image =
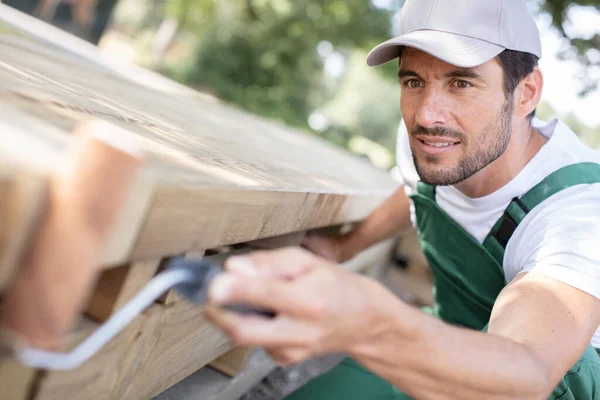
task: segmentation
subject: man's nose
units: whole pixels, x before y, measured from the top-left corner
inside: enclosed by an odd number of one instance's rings
[[[421,126],[427,128],[439,125],[445,125],[448,121],[448,107],[450,106],[444,97],[436,88],[426,88],[423,92],[422,98],[416,114],[416,122]]]

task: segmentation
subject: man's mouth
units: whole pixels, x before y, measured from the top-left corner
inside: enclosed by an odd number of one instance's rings
[[[419,147],[423,153],[427,154],[436,155],[440,155],[451,150],[461,143],[461,142],[453,138],[429,137],[422,137],[417,139],[418,143],[420,143]]]
[[[436,147],[445,147],[458,144],[460,142],[433,142],[421,140],[424,143],[431,146]]]

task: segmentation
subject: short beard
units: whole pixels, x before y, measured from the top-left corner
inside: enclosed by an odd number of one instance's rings
[[[413,158],[414,164],[421,181],[428,184],[437,186],[454,185],[465,180],[497,159],[502,155],[508,146],[512,132],[511,118],[513,109],[513,100],[508,98],[500,111],[497,122],[492,120],[484,130],[477,135],[473,136],[470,140],[479,140],[480,145],[474,148],[460,160],[456,167],[442,170],[433,168],[428,169],[421,167],[413,149]],[[431,136],[436,136],[459,139],[464,145],[466,136],[463,132],[451,130],[443,127],[436,127],[428,129],[418,125],[411,132],[413,137],[418,134],[427,134]],[[435,163],[435,158],[431,158],[429,163]]]

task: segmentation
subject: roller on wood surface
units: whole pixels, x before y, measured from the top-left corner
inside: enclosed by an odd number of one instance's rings
[[[99,272],[98,266],[106,240],[109,236],[142,162],[140,150],[127,132],[108,123],[99,121],[92,121],[80,124],[76,130],[69,150],[57,167],[49,176],[45,203],[35,230],[19,262],[20,266],[14,280],[5,293],[0,314],[0,326],[29,346],[45,349],[53,349],[61,344],[61,340],[69,330],[89,295]]]

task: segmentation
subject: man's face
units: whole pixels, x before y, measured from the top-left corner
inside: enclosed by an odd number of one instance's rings
[[[408,130],[414,163],[421,180],[434,185],[452,185],[463,181],[495,160],[504,153],[510,140],[513,107],[511,99],[505,99],[502,68],[498,62],[494,59],[478,67],[466,69],[451,65],[417,49],[405,48],[401,58],[399,74],[401,89],[401,109],[403,118]]]

